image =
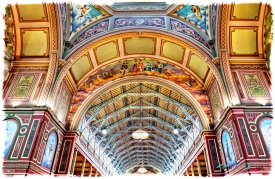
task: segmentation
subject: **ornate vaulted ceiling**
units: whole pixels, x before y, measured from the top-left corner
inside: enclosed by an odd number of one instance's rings
[[[226,93],[232,93],[222,84],[225,77],[220,75],[220,65],[237,65],[241,63],[254,63],[265,64],[269,48],[268,44],[263,44],[270,38],[264,39],[263,34],[270,31],[262,27],[268,26],[268,6],[262,3],[246,4],[228,4],[222,5],[216,4],[200,5],[157,2],[153,3],[125,2],[124,3],[102,4],[85,3],[81,4],[73,3],[13,5],[9,5],[10,15],[7,19],[12,19],[14,27],[13,34],[14,47],[8,39],[5,50],[6,70],[34,69],[48,71],[48,78],[56,85],[44,87],[51,89],[51,99],[57,94],[57,90],[62,80],[66,81],[73,95],[71,105],[68,114],[62,122],[67,129],[78,130],[83,138],[82,143],[93,149],[100,160],[104,163],[108,158],[118,173],[136,172],[138,166],[142,164],[153,173],[173,172],[181,165],[179,161],[183,160],[188,151],[199,139],[199,132],[204,129],[209,129],[212,115],[206,93],[213,79],[217,78],[223,98],[229,103],[226,97]],[[140,128],[149,133],[149,138],[141,141],[132,138],[131,133]],[[228,59],[229,64],[223,64],[220,58]],[[49,101],[38,104],[53,106]],[[179,130],[178,134],[173,133],[174,128]],[[12,30],[12,24],[5,24]],[[104,128],[108,133],[101,133]]]

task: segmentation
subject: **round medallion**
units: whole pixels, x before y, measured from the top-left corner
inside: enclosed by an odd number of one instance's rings
[[[256,131],[257,127],[254,125],[250,125],[250,129],[253,131]]]
[[[21,127],[20,133],[25,133],[27,129],[25,128],[27,127],[23,127],[22,129]]]

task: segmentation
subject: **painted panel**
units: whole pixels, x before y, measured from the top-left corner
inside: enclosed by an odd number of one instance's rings
[[[258,27],[230,27],[230,55],[233,56],[258,56],[258,43],[257,39],[258,35]]]
[[[126,38],[128,39],[123,39],[125,50],[125,54],[129,55],[132,54],[138,53],[139,54],[149,54],[154,55],[155,53],[155,43],[156,39],[154,38]]]
[[[94,49],[94,53],[96,57],[97,63],[100,64],[108,60],[118,57],[119,55],[117,43],[117,41],[113,41],[108,43],[107,43],[100,46]]]
[[[196,40],[201,43],[209,49],[210,49],[210,48],[206,40],[197,32],[191,27],[187,25],[181,21],[176,20],[171,18],[170,21],[170,26],[171,30],[173,30],[180,33],[190,37],[194,39],[195,40]]]
[[[92,36],[96,36],[94,35],[107,31],[109,27],[109,19],[107,19],[105,20],[100,22],[96,24],[90,25],[88,29],[82,32],[81,30],[81,33],[71,44],[69,48],[70,49],[71,49],[75,46],[79,44],[88,38]]]
[[[244,120],[242,118],[238,118],[239,125],[241,129],[242,134],[244,141],[247,151],[248,155],[254,155],[254,154],[249,138],[245,125]]]
[[[17,158],[20,151],[21,146],[23,142],[24,136],[18,136],[16,143],[16,144],[13,151],[11,159],[12,158]]]
[[[32,29],[21,29],[21,41],[22,45],[21,49],[21,53],[20,55],[24,57],[30,56],[32,57],[33,56],[44,57],[49,55],[49,45],[48,28],[34,28]]]
[[[56,132],[55,134],[54,132],[50,134],[47,142],[46,147],[44,151],[42,162],[42,164],[41,165],[49,169],[50,169],[52,164],[54,155],[56,150],[57,141],[57,137]]]
[[[194,72],[203,80],[204,80],[209,69],[205,61],[203,61],[200,57],[195,54],[192,54],[190,57],[188,65],[188,69],[189,68]]]
[[[245,99],[245,97],[241,84],[237,74],[237,72],[232,72],[233,77],[235,81],[236,85],[238,89],[238,93],[241,99]]]
[[[88,3],[84,4],[77,4],[73,3],[72,6],[72,31],[73,31],[85,23],[100,15],[102,15],[102,12],[101,12],[95,8],[92,4]]]
[[[244,4],[236,4],[232,5],[231,20],[259,20],[259,16],[261,4],[259,3],[248,3]]]
[[[66,113],[67,115],[68,108],[70,104],[71,98],[72,96],[66,84],[63,82],[60,86],[58,96],[55,100],[55,108],[54,110],[59,120],[64,124],[67,116]],[[50,130],[49,127],[51,124],[53,128],[54,126],[54,125],[50,123],[49,124],[47,127],[48,130]]]
[[[40,134],[37,145],[34,157],[32,158],[36,159],[37,157],[38,152],[39,150],[39,146],[41,146],[41,142],[45,131],[44,132],[46,124],[44,122],[41,130],[40,133]]]
[[[257,147],[258,155],[261,156],[265,156],[265,153],[263,148],[262,143],[260,139],[259,134],[255,133],[252,133],[253,138],[255,143],[256,149]]]
[[[229,167],[230,167],[236,164],[235,154],[234,153],[230,137],[228,132],[223,132],[222,137],[222,141],[224,153],[226,160],[228,168]]]
[[[212,158],[213,165],[211,166],[215,169],[213,170],[217,170],[217,169],[216,167],[220,165],[218,158],[217,150],[216,149],[216,145],[214,140],[209,140],[209,146]],[[218,170],[220,170],[219,168]]]
[[[92,65],[88,56],[89,55],[84,55],[81,57],[72,65],[71,70],[75,80],[77,81],[90,70],[93,69],[92,66]]]
[[[12,96],[12,98],[26,98],[32,83],[34,78],[34,75],[27,74],[29,75],[22,75],[19,80],[19,82],[18,82],[15,90]]]
[[[266,96],[266,94],[262,85],[257,74],[244,74],[245,79],[248,86],[248,88],[250,92],[251,96]]]
[[[23,157],[28,157],[29,155],[30,150],[33,143],[34,135],[35,137],[37,126],[38,128],[39,120],[34,120],[31,130],[29,134],[29,135],[25,148],[24,152],[22,156]]]
[[[223,108],[222,104],[222,100],[219,92],[219,88],[217,82],[218,81],[214,81],[212,86],[209,92],[209,95],[208,93],[211,102],[211,106],[212,108],[215,121],[215,124],[218,120],[219,115],[220,116],[222,108]]]
[[[163,17],[121,17],[123,18],[119,17],[121,18],[115,18],[114,20],[114,24],[113,28],[128,27],[138,27],[142,26],[157,27],[165,28],[166,26],[165,22],[165,18]]]
[[[176,61],[180,63],[182,63],[184,54],[185,52],[185,48],[184,48],[180,45],[167,41],[163,40],[162,43],[161,56],[163,56]]]
[[[266,120],[261,121],[260,126],[263,138],[264,138],[268,152],[271,153],[271,141],[272,125],[272,120],[268,119],[264,119]]]
[[[47,16],[47,9],[45,4],[18,4],[17,7],[19,19],[20,22],[31,22],[36,21],[34,22],[41,21],[48,21]]]
[[[38,95],[39,96],[43,86],[45,78],[46,78],[46,74],[42,74],[41,78],[40,79],[39,83],[36,89],[36,91],[32,100],[35,101],[38,99]]]
[[[2,125],[6,126],[5,127],[5,132],[4,136],[5,144],[3,155],[3,158],[6,158],[7,157],[13,141],[15,135],[17,131],[17,126],[16,122],[15,122],[11,120],[5,120]]]
[[[177,12],[177,14],[186,18],[192,21],[196,24],[203,28],[203,29],[207,31],[206,24],[206,6],[204,5],[187,4]]]
[[[71,141],[65,141],[64,150],[63,148],[62,156],[59,169],[60,172],[65,172],[67,164],[68,164],[67,159],[68,161],[69,154],[71,143]]]

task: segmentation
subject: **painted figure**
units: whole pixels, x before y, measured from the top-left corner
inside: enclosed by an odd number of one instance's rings
[[[271,153],[271,141],[272,137],[271,139],[272,124],[272,120],[268,119],[264,119],[266,120],[261,121],[260,126],[261,130],[266,146],[269,153]]]
[[[156,65],[156,69],[159,74],[163,73],[162,72],[163,64],[162,64],[158,61]]]
[[[136,58],[133,66],[133,72],[138,72],[139,71],[138,66],[138,62]]]
[[[80,9],[81,11],[80,15],[77,17],[77,21],[79,18],[85,17],[84,16],[88,10],[90,10],[89,6],[88,8],[87,5],[85,5],[77,9]]]
[[[151,63],[149,62],[147,62],[146,66],[145,71],[151,71]]]
[[[140,59],[138,63],[138,68],[140,72],[143,72],[144,69],[144,65],[141,59]]]
[[[196,18],[201,19],[202,17],[202,15],[201,15],[199,6],[195,5],[192,5],[191,7],[191,11],[196,14]]]
[[[10,120],[6,121],[4,121],[4,124],[1,124],[5,126],[5,134],[4,139],[5,141],[4,146],[5,144],[3,156],[5,158],[7,157],[11,146],[13,141],[13,139],[17,130],[17,126],[15,122]]]
[[[51,133],[49,136],[46,146],[43,157],[41,165],[47,168],[50,169],[53,161],[53,158],[54,156],[57,143],[57,137],[55,133]]]
[[[121,67],[121,73],[124,75],[128,74],[129,70],[129,66],[128,62],[123,62],[122,66]]]
[[[227,166],[230,167],[236,164],[236,161],[234,152],[230,137],[228,132],[223,132],[222,137],[222,142],[224,151],[224,155],[227,163]]]

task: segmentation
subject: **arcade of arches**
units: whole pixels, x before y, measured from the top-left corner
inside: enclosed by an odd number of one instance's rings
[[[2,96],[4,103],[2,125],[5,129],[2,171],[5,176],[27,175],[76,176],[96,177],[129,174],[159,174],[181,176],[205,176],[265,175],[270,174],[272,167],[270,150],[273,113],[271,90],[271,74],[270,55],[272,39],[272,15],[271,6],[265,3],[235,4],[182,4],[159,2],[115,2],[111,4],[80,4],[68,3],[23,4],[6,4],[3,18],[5,22],[4,51],[4,74]]]

